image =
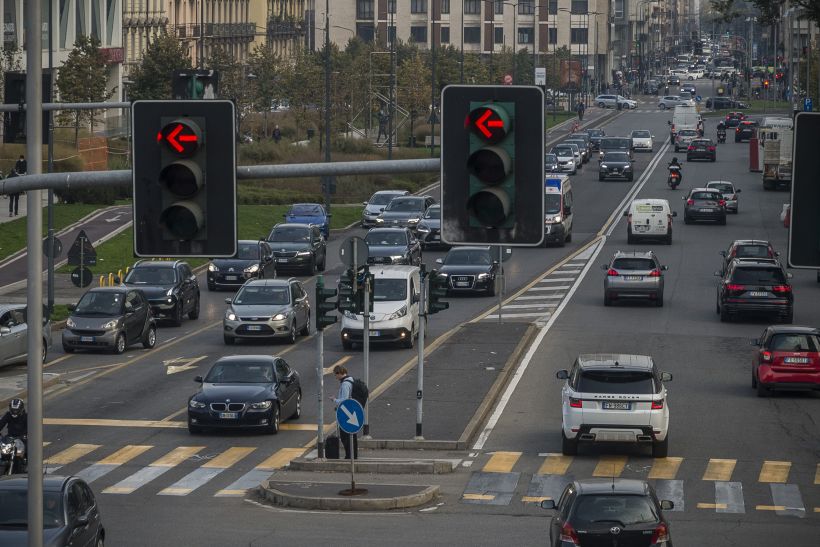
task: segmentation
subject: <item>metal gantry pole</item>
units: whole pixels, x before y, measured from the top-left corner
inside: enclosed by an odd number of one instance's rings
[[[324,398],[323,394],[324,370],[323,337],[324,331],[319,328],[319,315],[317,312],[316,317],[316,331],[315,336],[317,341],[316,345],[317,359],[316,363],[317,377],[317,395],[318,407],[317,430],[317,454],[319,458],[325,458],[324,433]],[[322,274],[317,277],[317,285],[320,289],[324,288],[324,279]]]
[[[415,440],[423,440],[422,420],[423,418],[423,382],[425,341],[427,313],[426,315],[427,289],[428,285],[427,274],[424,264],[422,264],[420,280],[419,319],[418,351],[417,390],[416,397],[417,401],[416,418],[416,427]]]
[[[325,106],[324,118],[325,132],[324,161],[327,163],[331,162],[331,117],[330,113],[331,79],[330,31],[329,8],[329,0],[326,0],[325,25]],[[326,211],[330,213],[331,205],[331,198],[330,189],[332,176],[328,176],[324,178],[322,188]]]
[[[504,281],[503,258],[503,248],[500,244],[498,247],[497,245],[498,253],[498,266],[500,274],[501,280],[499,285],[498,296],[498,323],[502,323],[502,315],[503,297]]]
[[[390,77],[388,99],[388,148],[387,159],[391,161],[393,154],[393,129],[394,125],[393,121],[394,113],[394,97],[396,81],[395,83],[396,72],[394,64],[395,54],[395,31],[393,37],[390,36],[390,31],[388,31],[388,37],[390,40],[390,52],[389,56],[390,70]],[[391,10],[390,17],[390,28],[394,29],[394,15]],[[430,38],[432,43],[434,38],[432,34]]]
[[[370,310],[369,312],[370,302],[369,294],[370,288],[370,277],[369,268],[365,267],[364,290],[365,290],[364,299],[364,309],[362,310],[363,318],[363,341],[364,381],[369,387],[369,370],[370,348],[369,344],[370,316]],[[366,402],[364,406],[364,422],[362,430],[364,439],[370,439],[369,414],[369,404]],[[356,282],[354,272],[354,283]]]
[[[28,547],[43,547],[43,428],[42,339],[43,326],[42,253],[34,249],[42,240],[42,190],[29,190],[27,197],[27,240],[32,249],[27,254],[27,322],[29,330],[27,342],[28,442],[28,498],[27,503]],[[27,114],[26,121],[28,172],[39,175],[42,170],[42,18],[42,2],[27,2],[25,13],[25,25],[27,58],[26,95]]]
[[[49,318],[53,312],[54,302],[54,222],[53,217],[54,195],[53,189],[48,189],[47,219],[47,230],[48,236],[47,253],[47,306]],[[48,1],[48,57],[49,79],[48,101],[53,102],[54,77],[53,70],[53,0]],[[53,111],[48,111],[48,173],[53,172],[53,150],[54,146],[53,131]]]
[[[435,128],[436,80],[436,63],[435,42],[431,39],[431,109],[429,121],[430,121],[430,136],[431,140],[430,153],[430,158],[434,157],[435,147],[435,136],[434,132]],[[435,24],[433,19],[431,16],[431,37],[435,31]],[[462,53],[463,51],[463,23],[462,25]]]

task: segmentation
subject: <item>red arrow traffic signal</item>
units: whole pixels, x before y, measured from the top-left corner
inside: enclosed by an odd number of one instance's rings
[[[192,155],[198,148],[201,141],[200,130],[196,124],[187,120],[176,120],[164,126],[158,133],[156,139],[158,143],[164,143],[173,152],[181,156],[186,157]]]
[[[510,118],[505,111],[491,104],[487,104],[473,109],[470,113],[467,120],[471,130],[476,135],[491,144],[498,142],[504,138],[511,129]]]

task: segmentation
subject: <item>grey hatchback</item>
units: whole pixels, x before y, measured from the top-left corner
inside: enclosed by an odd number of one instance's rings
[[[285,338],[291,345],[296,342],[297,333],[306,336],[310,334],[310,303],[306,292],[301,283],[296,278],[281,279],[260,279],[247,281],[232,299],[228,297],[225,301],[229,306],[223,319],[223,335],[225,344],[232,345],[238,339],[260,339]]]
[[[663,307],[664,280],[663,273],[669,268],[661,263],[653,251],[635,252],[629,252],[617,251],[609,264],[602,265],[602,269],[606,271],[604,282],[604,306],[610,306],[615,299],[648,299],[655,302],[656,306]]]
[[[27,308],[25,304],[0,304],[0,366],[26,361],[27,357],[28,326],[27,321]],[[51,345],[51,326],[46,309],[43,311],[43,323],[42,362],[46,361],[47,353]]]

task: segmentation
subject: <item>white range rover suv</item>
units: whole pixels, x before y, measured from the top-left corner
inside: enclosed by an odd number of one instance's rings
[[[650,356],[622,354],[583,354],[578,356],[570,371],[561,370],[556,373],[557,378],[565,381],[562,391],[562,452],[566,455],[577,455],[579,442],[634,442],[651,444],[653,457],[666,457],[668,452],[668,433],[669,411],[666,399],[667,391],[663,383],[672,379],[671,373],[659,372]]]

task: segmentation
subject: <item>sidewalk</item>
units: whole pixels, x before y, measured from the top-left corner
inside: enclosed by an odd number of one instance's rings
[[[27,214],[27,207],[28,203],[27,194],[20,195],[18,206],[18,216],[9,216],[8,205],[9,207],[9,198],[6,194],[0,197],[0,224],[5,223],[20,217],[25,217]],[[43,207],[47,207],[47,192],[43,192],[42,203]]]

